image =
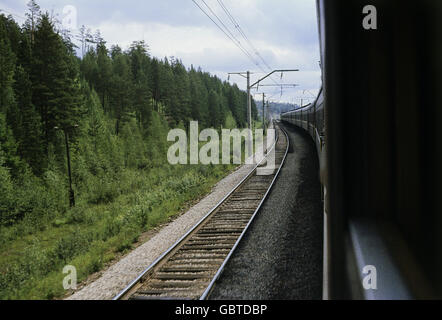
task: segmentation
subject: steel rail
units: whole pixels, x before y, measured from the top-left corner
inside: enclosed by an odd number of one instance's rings
[[[245,228],[233,247],[220,267],[207,288],[203,294],[200,298],[200,300],[206,300],[210,294],[211,291],[217,280],[218,280],[236,249],[244,236],[253,222],[256,216],[257,215],[272,189],[274,184],[275,183],[284,164],[288,153],[289,147],[289,139],[287,134],[284,129],[283,130],[280,126],[280,130],[285,134],[286,138],[287,144],[284,156],[275,175],[275,176],[258,206]]]
[[[162,261],[177,248],[198,228],[216,212],[220,207],[224,203],[255,173],[257,168],[264,162],[272,150],[276,148],[276,145],[279,139],[278,135],[274,142],[269,151],[267,151],[266,156],[265,155],[242,180],[221,200],[202,218],[187,232],[159,257],[152,263],[136,278],[125,288],[121,292],[115,296],[112,300],[120,300],[124,296],[145,276],[150,272]]]

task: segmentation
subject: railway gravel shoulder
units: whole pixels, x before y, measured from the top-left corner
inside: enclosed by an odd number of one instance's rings
[[[217,183],[210,194],[205,197],[185,213],[176,218],[176,219],[162,228],[143,244],[104,270],[98,278],[92,282],[87,284],[83,287],[65,299],[69,300],[108,300],[113,298],[133,281],[147,266],[151,264],[157,259],[171,246],[183,236],[234,188],[240,181],[244,179],[254,166],[246,164],[241,166],[234,172]]]
[[[165,226],[160,230],[150,239],[145,243],[132,251],[127,255],[104,271],[100,277],[66,299],[71,300],[104,300],[111,299],[123,289],[149,265],[154,261],[189,230],[212,208],[232,190],[248,173],[252,167],[251,165],[243,165],[231,174],[217,183],[210,194],[205,197],[198,203],[176,219]]]
[[[288,154],[285,164],[280,175],[263,207],[235,252],[215,286],[209,298],[215,300],[273,300],[322,299],[322,265],[323,219],[318,163],[314,145],[310,138],[301,131],[289,126],[286,130],[289,136],[292,152]]]
[[[254,219],[278,175],[287,153],[288,141],[286,134],[278,128],[279,134],[268,159],[274,158],[275,162],[273,166],[264,168],[267,161],[261,161],[259,165],[255,166],[241,183],[232,190],[226,198],[215,207],[187,234],[166,251],[162,256],[146,269],[128,286],[113,299],[139,299],[143,300],[158,299],[205,299],[210,292],[217,278]]]

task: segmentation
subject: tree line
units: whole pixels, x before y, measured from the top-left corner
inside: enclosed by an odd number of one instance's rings
[[[239,88],[193,66],[187,69],[179,59],[172,57],[160,59],[150,55],[148,45],[143,41],[136,41],[126,51],[117,45],[109,47],[98,31],[94,36],[86,35],[85,26],[81,30],[81,56],[77,55],[78,48],[69,33],[63,31],[48,13],[43,13],[36,2],[32,0],[28,3],[27,21],[21,26],[10,16],[0,15],[0,192],[0,215],[5,216],[15,203],[6,194],[14,192],[14,186],[21,185],[23,181],[46,177],[48,172],[65,172],[65,136],[74,147],[74,157],[80,157],[81,150],[89,148],[94,152],[98,152],[98,135],[103,146],[106,157],[114,157],[111,151],[105,149],[119,139],[127,144],[134,139],[134,131],[140,138],[139,143],[158,142],[158,128],[165,129],[180,126],[187,128],[190,120],[198,120],[201,127],[221,128],[229,124],[245,128],[247,120],[246,106],[247,94]],[[143,165],[137,164],[137,168],[152,167],[154,162],[152,151],[143,151]],[[123,161],[108,166],[116,170],[118,166],[127,166],[134,162],[126,155]],[[254,100],[252,106],[253,118],[258,117]],[[96,169],[88,168],[89,174],[96,174]],[[79,183],[80,178],[76,177],[75,183]],[[133,133],[124,135],[125,130]]]

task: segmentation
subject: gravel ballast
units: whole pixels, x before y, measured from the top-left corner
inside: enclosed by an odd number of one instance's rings
[[[125,288],[140,274],[164,252],[185,234],[215,206],[252,170],[254,166],[249,164],[245,164],[216,184],[211,193],[204,198],[197,204],[191,208],[185,213],[164,227],[148,241],[134,250],[104,271],[98,279],[88,284],[83,288],[67,298],[69,300],[108,300],[114,297]]]
[[[323,232],[323,215],[320,189],[318,161],[313,141],[300,130],[289,127],[287,129],[292,149],[268,198],[231,258],[213,290],[210,299],[235,300],[269,300],[322,299],[322,254]]]

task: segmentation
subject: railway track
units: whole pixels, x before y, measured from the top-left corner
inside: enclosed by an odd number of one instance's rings
[[[285,160],[289,144],[287,135],[281,128],[277,127],[277,139],[270,151],[275,150],[275,169],[263,169],[265,161],[271,152],[214,208],[195,226],[141,274],[126,288],[113,299],[116,300],[150,300],[173,299],[206,299],[219,276],[265,200],[273,185]]]

